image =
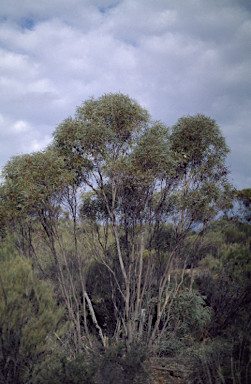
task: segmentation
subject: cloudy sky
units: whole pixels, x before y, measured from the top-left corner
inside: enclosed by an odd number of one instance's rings
[[[98,97],[105,93],[114,92],[124,93],[135,99],[150,112],[153,118],[164,121],[168,126],[173,125],[180,116],[202,113],[215,119],[220,126],[232,151],[226,162],[231,167],[233,184],[239,189],[251,187],[251,0],[56,0],[0,0],[0,167],[4,166],[11,156],[43,149],[50,142],[52,133],[57,125],[65,118],[75,113],[76,106],[91,96]]]

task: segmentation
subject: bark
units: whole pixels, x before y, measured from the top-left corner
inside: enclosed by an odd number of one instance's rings
[[[103,335],[102,330],[98,323],[91,301],[86,291],[85,291],[84,295],[88,305],[93,322],[98,331],[100,337],[102,341],[104,348],[105,346],[105,340]]]

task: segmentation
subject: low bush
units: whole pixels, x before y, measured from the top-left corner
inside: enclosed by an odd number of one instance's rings
[[[99,365],[98,372],[96,376],[97,384],[104,384],[102,383],[111,384],[133,384],[147,383],[149,379],[149,372],[146,367],[145,363],[147,356],[147,350],[143,345],[139,344],[135,344],[131,345],[129,349],[123,344],[118,345],[109,347],[105,353],[98,359]]]
[[[89,362],[85,354],[78,355],[75,359],[71,360],[64,354],[58,355],[53,355],[48,359],[44,363],[39,370],[37,377],[34,384],[95,384],[94,378],[96,370],[95,362]]]

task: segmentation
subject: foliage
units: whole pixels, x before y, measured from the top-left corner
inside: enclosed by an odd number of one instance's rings
[[[202,384],[207,383],[216,384],[220,383],[225,384],[249,384],[251,377],[251,369],[250,365],[251,361],[251,342],[250,337],[243,336],[238,339],[227,341],[221,338],[216,339],[203,344],[186,349],[183,354],[183,362],[186,366],[185,384]]]
[[[11,258],[10,254],[8,260],[5,255],[1,261],[0,280],[1,284],[0,291],[0,381],[6,383],[28,383],[31,378],[35,364],[42,359],[44,355],[49,349],[49,345],[52,334],[56,329],[63,314],[63,309],[57,306],[53,298],[53,289],[49,284],[38,280],[29,262],[21,257]]]
[[[247,189],[244,189],[237,192],[236,198],[240,205],[240,211],[241,217],[244,222],[249,223],[251,220],[251,188]]]
[[[251,378],[251,372],[250,368],[251,358],[250,338],[251,332],[250,325],[251,301],[250,264],[251,260],[250,247],[250,225],[236,221],[227,221],[224,226],[215,223],[214,228],[221,228],[222,240],[218,245],[218,251],[215,255],[215,262],[212,268],[209,264],[206,272],[201,269],[200,274],[195,278],[196,286],[202,294],[207,296],[206,302],[212,310],[213,316],[204,333],[204,342],[207,344],[200,347],[188,363],[191,367],[188,377],[188,383],[192,382],[233,383],[249,383]],[[202,267],[203,259],[200,263]]]
[[[146,289],[151,290],[155,266],[150,257],[148,267],[144,271],[143,255],[145,249],[152,254],[159,254],[158,239],[167,221],[172,221],[173,227],[172,246],[167,245],[161,257],[167,261],[159,277],[159,303],[163,302],[172,263],[180,250],[184,239],[192,227],[202,225],[201,237],[207,225],[228,202],[231,188],[227,180],[228,172],[224,164],[226,156],[229,150],[217,124],[211,119],[202,115],[182,117],[170,131],[162,122],[151,122],[149,114],[134,101],[121,94],[107,94],[97,99],[92,98],[85,102],[78,108],[74,119],[67,119],[58,126],[54,134],[53,146],[63,157],[68,168],[77,172],[79,185],[87,185],[91,190],[82,195],[80,213],[83,218],[96,223],[96,235],[92,239],[98,239],[100,247],[93,244],[94,252],[101,262],[106,265],[114,278],[124,304],[124,309],[119,309],[118,318],[124,317],[123,321],[130,344],[136,334],[136,322],[146,296]],[[107,238],[113,236],[119,263],[120,273],[115,267],[116,263],[112,262],[109,256]],[[164,308],[158,307],[156,326],[151,337],[154,340]],[[200,240],[199,235],[190,248],[190,254]],[[102,238],[99,231],[100,223],[105,230]]]
[[[145,361],[147,357],[147,353],[144,346],[137,344],[131,346],[130,351],[126,349],[125,345],[113,345],[109,347],[104,351],[94,351],[84,352],[78,355],[74,359],[70,359],[65,355],[60,354],[51,356],[43,363],[33,384],[56,384],[60,383],[67,384],[114,384],[148,383],[149,372],[146,366]]]
[[[203,115],[183,116],[171,129],[159,121],[152,121],[148,112],[128,96],[118,93],[88,99],[77,108],[75,116],[65,119],[55,130],[52,143],[45,151],[13,157],[2,170],[3,181],[0,187],[0,232],[14,243],[20,252],[31,260],[34,268],[39,270],[39,277],[53,285],[58,301],[64,304],[71,327],[69,334],[60,339],[65,356],[52,354],[51,365],[48,360],[42,371],[46,381],[56,381],[56,371],[60,372],[61,380],[78,382],[81,375],[89,375],[92,371],[88,358],[83,352],[92,349],[96,339],[102,342],[106,351],[97,362],[97,375],[95,380],[112,381],[116,375],[123,382],[136,380],[136,371],[141,372],[142,360],[136,360],[137,352],[141,357],[141,348],[138,343],[144,342],[152,351],[158,348],[164,353],[170,353],[197,342],[208,331],[217,336],[235,328],[231,315],[236,321],[245,317],[245,306],[249,306],[249,251],[250,233],[247,214],[237,228],[235,220],[210,225],[222,211],[226,212],[237,197],[228,181],[228,170],[224,164],[229,149],[215,120]],[[248,190],[237,196],[247,212],[249,208]],[[107,350],[107,336],[113,337],[117,345]],[[242,282],[237,276],[245,276]],[[120,351],[120,341],[124,345]]]
[[[129,351],[126,347],[126,345],[121,344],[109,347],[99,360],[99,368],[97,376],[97,380],[98,384],[106,383],[109,384],[113,384],[117,383],[122,384],[139,383],[147,383],[149,378],[149,372],[145,363],[147,355],[146,347],[140,344],[131,344]]]
[[[127,154],[138,133],[145,127],[149,120],[149,116],[148,112],[139,106],[137,102],[122,94],[107,94],[96,100],[92,98],[84,102],[77,110],[75,119],[69,118],[59,125],[54,133],[54,145],[65,160],[67,168],[74,169],[78,176],[79,180],[87,181],[92,176],[106,164],[108,165],[107,171],[117,172],[114,162]]]
[[[211,322],[208,328],[208,332],[213,336],[221,335],[227,333],[232,326],[236,329],[236,324],[244,319],[251,309],[250,260],[250,252],[248,247],[240,247],[234,250],[230,249],[227,253],[223,254],[220,266],[214,270],[214,275],[210,274],[199,276],[195,279],[197,286],[203,294],[207,296],[207,303],[213,310],[214,314]]]
[[[70,180],[70,174],[66,173],[63,168],[64,164],[58,154],[51,150],[41,152],[37,152],[30,154],[13,157],[6,165],[3,170],[3,175],[5,182],[2,186],[2,199],[1,209],[5,209],[4,214],[8,215],[12,218],[26,217],[28,215],[31,217],[37,216],[39,211],[48,210],[48,204],[60,205],[60,199],[58,199],[64,188]]]
[[[229,373],[228,368],[226,373],[226,367],[231,367],[227,365],[230,363],[231,355],[231,345],[225,343],[221,340],[215,340],[213,343],[205,344],[195,347],[188,349],[184,352],[184,361],[187,367],[187,371],[185,381],[186,384],[199,384],[208,383],[213,384],[220,383],[225,384],[230,382],[226,380],[226,378],[230,372]]]
[[[86,314],[85,307],[85,299],[86,299],[95,324],[97,324],[91,303],[85,290],[82,272],[84,263],[78,252],[77,225],[77,179],[76,172],[67,168],[63,158],[53,149],[49,147],[46,151],[13,157],[7,164],[3,170],[4,182],[1,188],[0,216],[5,216],[12,234],[18,238],[16,242],[20,251],[25,255],[34,258],[44,275],[46,275],[44,270],[38,262],[34,240],[34,232],[41,231],[40,235],[43,239],[48,254],[53,262],[54,274],[59,284],[62,298],[67,308],[69,320],[73,322],[75,331],[74,348],[80,353],[81,347],[81,311],[85,319]],[[74,247],[68,255],[69,247],[65,246],[60,229],[60,219],[63,205],[69,209],[73,223],[71,234],[71,241]],[[75,269],[71,270],[72,258]],[[100,334],[102,340],[102,332],[99,327]],[[84,323],[86,329],[86,320]]]
[[[42,365],[39,369],[37,376],[35,379],[34,384],[56,384],[60,383],[65,384],[95,384],[94,375],[97,369],[94,361],[89,362],[84,354],[79,354],[75,359],[71,360],[65,355],[58,355],[54,354],[54,355],[48,357],[46,361]]]
[[[172,146],[173,150],[182,154],[184,158],[184,168],[197,170],[198,166],[208,170],[203,177],[207,178],[209,173],[219,166],[221,162],[229,151],[224,139],[221,134],[219,127],[214,120],[213,120],[203,115],[199,114],[195,116],[188,116],[180,118],[177,123],[173,128],[172,139]],[[224,174],[225,171],[221,170]]]
[[[11,233],[15,239],[16,246],[23,255],[33,257],[35,251],[32,239],[35,227],[37,222],[41,223],[46,233],[48,238],[52,238],[52,225],[57,221],[60,214],[60,208],[66,188],[72,181],[72,175],[65,170],[63,161],[54,150],[49,149],[45,151],[16,156],[11,159],[4,167],[2,173],[4,180],[0,188],[0,217],[4,218],[5,224],[8,228],[8,233]]]
[[[179,172],[181,176],[181,183],[183,191],[178,193],[179,210],[182,210],[188,214],[193,222],[206,224],[205,223],[212,220],[218,212],[228,205],[229,199],[232,194],[232,189],[227,179],[228,171],[225,165],[225,159],[229,149],[220,131],[219,127],[213,119],[200,114],[195,116],[186,116],[179,119],[176,125],[173,126],[170,139],[172,144],[172,150],[180,156],[180,163]]]
[[[168,323],[163,336],[159,338],[158,353],[163,354],[170,354],[178,351],[186,346],[190,346],[195,341],[199,339],[203,333],[203,329],[207,326],[210,321],[211,315],[210,307],[206,306],[205,299],[198,291],[194,290],[192,291],[188,289],[181,289],[178,294],[179,295],[174,296],[171,291],[169,297],[170,305],[167,305],[162,317],[161,325],[163,326],[168,319]],[[151,301],[151,306],[153,306],[157,299]]]
[[[239,243],[240,244],[244,244],[247,238],[247,237],[244,231],[241,230],[240,225],[239,228],[234,225],[230,225],[232,226],[228,226],[223,232],[225,239],[226,243],[231,244]]]

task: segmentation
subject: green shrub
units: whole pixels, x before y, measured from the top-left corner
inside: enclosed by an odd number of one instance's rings
[[[97,384],[133,384],[147,383],[149,378],[149,373],[144,363],[147,357],[147,350],[143,345],[139,344],[134,344],[130,346],[130,349],[128,349],[122,344],[109,348],[99,359],[99,368],[97,376],[96,375]]]
[[[198,345],[185,350],[183,355],[184,361],[187,371],[185,378],[185,383],[188,384],[216,384],[220,383],[225,384],[226,370],[230,361],[231,351],[231,346],[227,343],[220,340],[215,340],[207,345],[203,344]]]
[[[53,298],[53,291],[51,286],[45,282],[39,281],[33,271],[30,263],[26,260],[20,257],[10,257],[10,261],[1,254],[0,285],[0,382],[7,384],[19,384],[32,382],[32,378],[35,365],[42,360],[48,349],[48,345],[50,341],[50,336],[56,328],[59,321],[62,318],[63,310],[59,308]]]
[[[189,349],[184,350],[183,361],[187,371],[185,379],[185,384],[202,384],[206,383],[213,384],[249,384],[251,381],[251,338],[246,336],[234,341],[222,339],[217,339],[211,340],[206,344],[198,344]]]
[[[132,345],[128,351],[124,345],[121,344],[116,346],[110,347],[105,351],[83,353],[79,355],[74,359],[70,360],[64,355],[52,355],[42,366],[34,384],[134,384],[147,383],[149,376],[148,372],[144,364],[147,356],[145,348],[139,344]]]
[[[161,325],[163,325],[168,317],[168,323],[164,332],[162,330],[162,337],[159,339],[157,351],[160,354],[172,354],[187,346],[191,346],[194,340],[199,339],[204,328],[210,321],[211,311],[205,302],[205,296],[203,296],[196,290],[190,290],[186,288],[181,290],[172,301],[172,294],[170,294],[169,302],[170,304],[166,306],[165,312],[163,313]],[[151,302],[156,304],[156,300]]]
[[[79,354],[74,360],[70,360],[64,355],[53,355],[48,358],[41,367],[34,384],[95,384],[94,377],[96,371],[96,367],[93,361],[91,364],[87,359],[85,354]]]

